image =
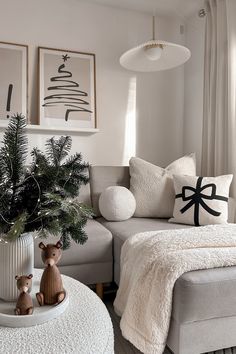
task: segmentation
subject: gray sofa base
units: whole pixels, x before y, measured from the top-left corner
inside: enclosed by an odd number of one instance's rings
[[[95,284],[100,283],[108,283],[112,281],[113,274],[112,270],[113,266],[112,262],[107,262],[103,263],[99,263],[83,264],[77,265],[61,266],[59,267],[61,274],[63,274],[71,277],[87,285]]]
[[[236,316],[231,317],[227,317],[215,318],[207,320],[187,323],[182,324],[177,322],[172,318],[168,337],[167,342],[168,347],[172,350],[174,354],[199,354],[236,346]]]

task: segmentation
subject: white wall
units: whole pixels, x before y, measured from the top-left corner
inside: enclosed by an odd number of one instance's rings
[[[164,166],[181,156],[183,152],[183,127],[184,105],[184,66],[161,72],[153,73],[137,74],[137,81],[138,85],[137,94],[137,155],[145,159]],[[161,31],[159,38],[175,43],[184,44],[184,35],[180,35],[180,22],[169,18],[160,20],[159,23]],[[144,86],[147,89],[143,90]]]
[[[181,155],[183,151],[183,128],[184,82],[183,67],[160,73],[150,74],[136,74],[119,67],[119,57],[124,51],[148,39],[151,33],[151,16],[137,12],[101,6],[76,0],[0,0],[0,40],[21,43],[29,45],[29,108],[30,118],[33,122],[37,117],[38,84],[37,79],[37,46],[43,46],[80,51],[94,52],[96,56],[97,82],[97,112],[99,133],[93,135],[73,134],[73,151],[81,151],[86,160],[94,164],[127,164],[129,156],[135,153],[134,145],[136,140],[136,154],[152,162],[165,165]],[[159,38],[180,43],[185,39],[179,33],[179,21],[162,17],[158,22]],[[50,136],[43,133],[31,133],[29,137],[31,147],[36,145],[42,149],[46,138]],[[135,132],[135,124],[137,131],[137,138]]]
[[[187,20],[186,27],[186,45],[191,51],[191,57],[185,66],[185,85],[184,108],[184,131],[183,138],[184,146],[184,153],[191,151],[196,152],[197,162],[197,171],[199,175],[201,172],[201,160],[202,138],[203,105],[203,91],[204,69],[204,46],[205,24],[205,18],[199,18],[196,14]]]

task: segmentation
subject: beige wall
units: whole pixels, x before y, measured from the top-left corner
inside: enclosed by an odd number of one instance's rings
[[[134,154],[136,145],[136,155],[155,163],[165,165],[183,154],[184,71],[183,67],[164,72],[151,74],[137,74],[124,70],[119,64],[119,57],[126,50],[150,38],[151,32],[151,16],[141,13],[101,6],[76,0],[0,0],[0,40],[29,44],[29,93],[30,97],[29,106],[30,117],[33,122],[37,117],[37,103],[38,93],[37,70],[37,46],[43,46],[81,51],[95,52],[96,56],[97,72],[97,112],[99,133],[93,135],[73,134],[73,151],[81,151],[85,159],[94,164],[126,164],[130,156]],[[160,39],[183,43],[185,37],[179,33],[180,22],[176,19],[166,18],[159,18],[157,27]],[[51,135],[35,132],[29,135],[30,145],[42,148],[46,139]],[[186,152],[191,152],[193,147],[188,151],[189,145],[185,144]],[[56,130],[53,135],[57,135]]]
[[[184,148],[184,152],[195,151],[197,158],[197,171],[200,175],[202,140],[202,132],[203,110],[203,90],[204,68],[204,44],[205,22],[205,18],[199,18],[196,13],[195,15],[188,19],[186,26],[186,45],[191,51],[191,59],[185,64],[185,84],[184,107],[184,132],[183,136]]]

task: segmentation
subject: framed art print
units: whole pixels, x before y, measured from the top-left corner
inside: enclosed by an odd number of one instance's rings
[[[95,54],[77,52],[65,50],[45,48],[40,47],[39,50],[39,107],[40,125],[49,127],[60,128],[67,128],[75,130],[82,128],[96,128],[95,66]]]
[[[12,43],[0,42],[0,120],[7,120],[13,115],[17,113],[22,113],[27,119],[27,107],[28,85],[28,46]]]

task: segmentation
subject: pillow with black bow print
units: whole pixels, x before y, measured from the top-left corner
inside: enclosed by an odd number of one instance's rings
[[[175,200],[173,216],[169,221],[178,223],[194,225],[196,226],[227,223],[228,217],[228,204],[229,190],[233,175],[226,175],[215,177],[200,177],[180,175],[174,175],[173,179],[175,191]]]

